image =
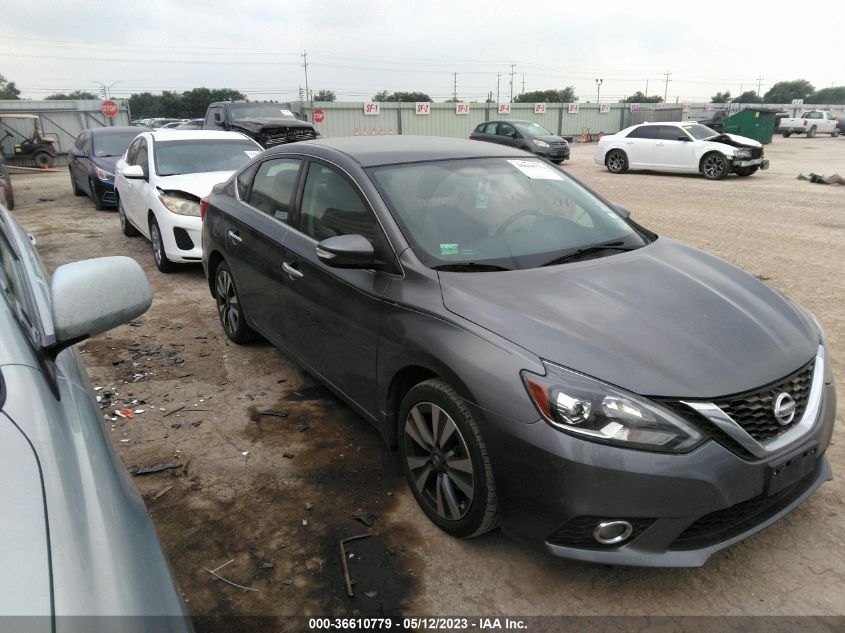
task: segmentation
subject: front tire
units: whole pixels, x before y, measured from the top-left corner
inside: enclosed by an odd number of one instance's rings
[[[608,171],[615,174],[621,174],[627,172],[629,167],[627,156],[624,151],[617,149],[613,149],[606,155],[605,162]]]
[[[39,168],[44,169],[51,168],[54,163],[54,159],[50,154],[46,152],[41,151],[36,153],[33,157],[33,161],[35,165]]]
[[[153,252],[155,264],[160,272],[165,273],[169,273],[175,271],[175,265],[167,256],[161,231],[155,218],[151,218],[150,223],[150,240]]]
[[[791,136],[791,132],[784,131],[783,133],[782,131],[782,135],[784,138],[788,138]]]
[[[705,155],[701,164],[701,171],[705,178],[711,180],[717,180],[724,179],[728,174],[728,163],[725,156],[718,152],[712,152]]]
[[[139,235],[139,231],[133,226],[126,216],[125,210],[122,204],[121,198],[118,195],[117,200],[117,205],[119,221],[123,234],[128,237],[135,237]]]
[[[499,519],[496,489],[487,448],[478,425],[463,399],[446,383],[438,379],[429,379],[413,387],[403,399],[399,414],[399,448],[403,470],[417,502],[431,521],[450,535],[463,538],[475,537],[496,528]]]
[[[215,299],[221,324],[228,338],[235,343],[241,345],[252,341],[257,338],[257,333],[248,325],[244,316],[234,278],[228,265],[225,261],[220,263],[215,272]]]
[[[102,201],[102,200],[98,193],[93,179],[89,179],[89,186],[91,194],[91,198],[97,210],[103,210],[106,208]]]
[[[812,126],[807,132],[807,138],[814,138],[816,135],[817,130],[816,126]]]
[[[758,166],[753,166],[741,167],[736,170],[737,175],[744,177],[749,176],[753,174],[758,170]]]

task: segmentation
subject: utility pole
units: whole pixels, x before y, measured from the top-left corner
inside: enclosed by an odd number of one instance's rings
[[[458,73],[454,71],[453,76],[453,98],[457,103],[457,77]]]
[[[663,75],[666,77],[665,82],[664,98],[664,102],[665,102],[668,94],[668,84],[670,80],[669,77],[672,73],[668,71]]]
[[[496,100],[497,106],[498,108],[498,103],[500,103],[500,77],[501,73],[497,71],[497,81]]]
[[[514,71],[516,64],[512,63],[510,65],[510,102],[513,102],[513,89]]]
[[[757,80],[758,84],[757,85],[757,95],[760,96],[761,89],[761,85],[764,78],[762,77],[758,77]]]
[[[597,87],[597,98],[596,100],[598,104],[600,101],[600,89],[603,82],[603,79],[596,78],[595,80]]]
[[[648,96],[648,88],[649,80],[647,77],[645,87],[645,96]]]
[[[522,89],[521,93],[525,94],[525,76],[523,72],[522,77]]]
[[[310,93],[308,83],[308,77],[307,70],[308,66],[307,57],[307,51],[303,50],[302,56],[303,60],[303,64],[305,79],[305,95],[306,99],[310,99]]]
[[[112,87],[123,80],[116,81],[109,84],[94,80],[93,83],[100,85],[100,90],[104,100],[111,98],[111,91]]]

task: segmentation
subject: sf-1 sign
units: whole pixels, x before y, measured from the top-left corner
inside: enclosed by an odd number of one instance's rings
[[[380,103],[376,102],[373,102],[364,104],[364,115],[380,115]]]

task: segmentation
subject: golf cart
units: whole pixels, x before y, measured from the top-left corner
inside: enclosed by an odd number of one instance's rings
[[[52,167],[55,162],[56,156],[55,145],[57,141],[55,137],[43,135],[39,117],[33,114],[0,113],[0,145],[7,138],[11,138],[13,144],[19,136],[20,142],[13,145],[13,152],[5,154],[6,159],[12,164],[28,163],[40,168]],[[22,125],[32,125],[32,130],[29,137],[20,133],[9,124],[15,121],[20,121]]]

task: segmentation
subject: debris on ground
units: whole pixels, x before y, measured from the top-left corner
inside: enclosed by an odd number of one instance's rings
[[[311,502],[306,502],[305,505],[305,510],[308,511],[312,511],[314,508],[314,504]]]
[[[261,563],[261,569],[273,569],[275,566],[274,562],[270,561],[265,561]]]
[[[259,416],[265,416],[285,418],[289,416],[287,412],[274,409],[268,409],[263,411],[259,412]]]
[[[352,518],[362,523],[368,527],[372,527],[374,523],[374,515],[369,512],[365,512],[359,509],[357,513],[352,515]]]
[[[354,582],[350,576],[345,545],[351,542],[371,537],[377,535],[374,533],[366,533],[349,537],[340,541],[339,546],[347,593],[348,597],[354,598],[354,593],[352,587]]]
[[[136,469],[133,473],[134,476],[139,476],[161,472],[165,470],[181,468],[183,464],[175,463],[161,463],[150,466]]]
[[[827,177],[812,173],[807,176],[802,173],[796,178],[818,184],[834,184],[845,185],[845,177],[843,177],[838,174],[834,174]]]
[[[174,485],[169,485],[157,493],[153,498],[153,500],[157,500],[172,489],[174,488]]]
[[[293,453],[285,452],[282,455],[283,458],[291,459],[294,458],[294,454]]]
[[[235,561],[232,559],[227,562],[212,570],[205,568],[205,570],[217,578],[233,586],[241,589],[247,591],[259,592],[259,590],[257,589],[240,585],[220,575],[216,572]]]

